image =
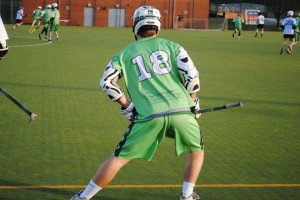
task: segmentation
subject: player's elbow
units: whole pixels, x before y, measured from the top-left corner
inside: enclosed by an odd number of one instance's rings
[[[106,80],[102,79],[100,82],[100,87],[103,92],[105,92],[108,97],[113,101],[117,101],[123,94],[119,87],[114,83],[112,82],[109,81],[111,80]]]

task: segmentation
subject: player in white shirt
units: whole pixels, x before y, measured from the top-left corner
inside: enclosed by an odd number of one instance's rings
[[[286,49],[286,51],[288,54],[292,53],[292,48],[295,42],[295,31],[297,24],[297,22],[295,18],[293,18],[294,13],[293,11],[289,11],[287,12],[287,16],[282,22],[281,27],[283,30],[283,42],[281,47],[280,54],[282,55],[286,44],[288,39],[290,42],[290,43]]]
[[[17,11],[16,16],[16,23],[13,27],[13,29],[14,31],[16,27],[17,28],[21,25],[23,24],[23,19],[22,21],[24,14],[24,12],[23,7],[19,7],[21,8]]]
[[[7,54],[8,50],[8,44],[7,46],[6,40],[8,40],[9,39],[5,28],[1,17],[0,15],[0,61],[1,59],[1,58]]]
[[[264,22],[265,18],[260,11],[258,14],[257,23],[257,25],[255,37],[257,37],[259,31],[261,31],[261,37],[263,37],[264,31]]]

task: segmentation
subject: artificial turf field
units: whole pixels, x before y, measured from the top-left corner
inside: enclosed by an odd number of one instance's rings
[[[113,55],[133,41],[131,29],[67,27],[60,26],[60,42],[56,42],[54,37],[52,45],[37,39],[38,32],[29,33],[26,24],[13,32],[8,24],[7,28],[10,38],[8,55],[0,61],[0,86],[8,92],[38,116],[37,120],[28,124],[29,117],[6,97],[0,93],[0,199],[11,200],[46,199],[52,200],[68,199],[74,194],[85,187],[101,162],[111,155],[129,123],[119,112],[119,106],[111,101],[99,88],[99,81],[106,65]],[[300,199],[300,141],[299,137],[300,107],[300,44],[296,45],[292,54],[279,55],[282,38],[281,32],[265,32],[264,38],[254,38],[254,32],[243,32],[241,39],[231,38],[232,31],[163,30],[158,36],[179,42],[188,51],[200,73],[201,79],[201,90],[199,94],[202,108],[243,100],[245,107],[207,113],[203,114],[198,120],[202,128],[205,144],[205,162],[195,190],[202,199],[217,200],[281,200]],[[93,199],[112,200],[170,200],[179,199],[181,189],[182,175],[186,154],[179,157],[174,156],[174,141],[166,138],[151,162],[136,160],[125,166],[107,188],[98,193]]]

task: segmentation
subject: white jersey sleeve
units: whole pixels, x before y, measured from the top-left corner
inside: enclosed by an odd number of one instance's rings
[[[102,91],[106,92],[107,96],[113,101],[115,101],[119,99],[123,94],[123,93],[120,88],[117,84],[116,82],[121,78],[121,73],[112,66],[112,62],[110,61],[107,66],[102,77],[100,81],[100,86],[102,90]]]
[[[0,42],[8,40],[10,38],[8,36],[1,17],[0,15]]]
[[[179,70],[179,71],[182,75],[184,79],[184,86],[189,93],[195,93],[199,91],[200,89],[200,84],[199,75],[198,71],[194,65],[193,61],[191,59],[185,49],[181,47],[180,50],[180,52],[177,57],[177,62]]]

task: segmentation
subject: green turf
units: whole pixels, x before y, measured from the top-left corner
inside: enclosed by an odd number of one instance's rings
[[[0,61],[0,86],[31,110],[38,115],[38,119],[28,124],[29,117],[3,95],[0,95],[0,199],[12,200],[21,199],[67,199],[81,188],[67,188],[3,189],[1,186],[67,186],[86,185],[101,162],[110,156],[129,123],[119,112],[119,106],[111,102],[99,88],[99,80],[106,65],[113,55],[134,40],[131,29],[67,27],[60,27],[61,42],[54,41],[49,45],[40,45],[47,43],[37,39],[37,32],[28,33],[29,26],[22,26],[16,31],[11,30],[11,26],[7,26],[10,38],[8,43],[11,47],[7,56]],[[266,32],[263,38],[254,38],[254,32],[243,32],[241,39],[231,38],[231,32],[178,30],[162,30],[159,36],[178,42],[187,49],[201,75],[201,90],[199,94],[202,108],[244,100],[245,107],[202,114],[199,120],[204,135],[206,154],[205,163],[197,185],[224,184],[300,184],[300,155],[299,151],[300,83],[300,44],[296,45],[292,54],[279,56],[282,34],[278,32]],[[180,188],[168,188],[167,185],[177,185],[182,184],[182,171],[186,155],[177,158],[174,154],[173,141],[167,138],[158,150],[152,162],[137,160],[132,162],[121,171],[110,185],[166,185],[162,188],[108,188],[100,192],[94,199],[121,200],[179,199]],[[300,187],[269,187],[204,187],[194,189],[204,199],[217,200],[248,199],[298,199],[300,192]]]

